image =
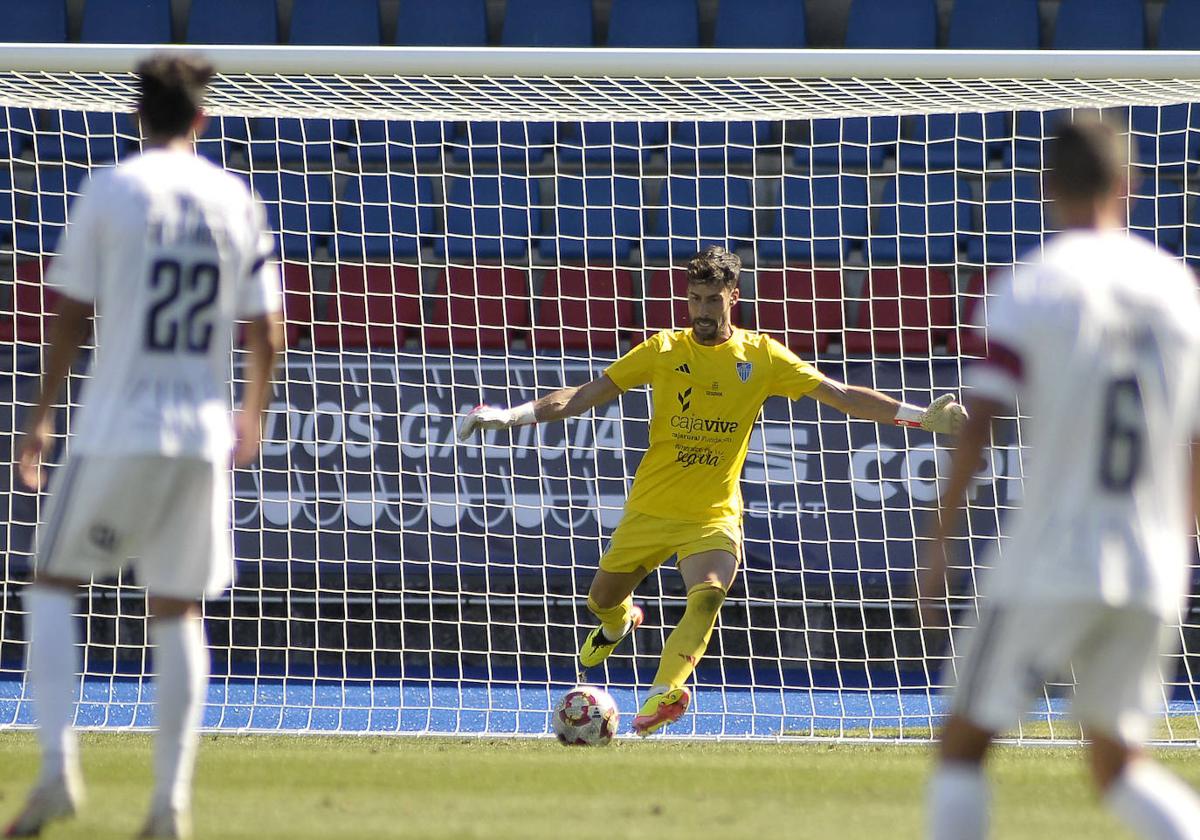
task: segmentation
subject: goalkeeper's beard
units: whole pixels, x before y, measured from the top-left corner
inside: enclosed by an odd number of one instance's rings
[[[693,322],[693,331],[697,338],[705,340],[710,340],[716,338],[722,323],[715,320],[698,319]]]

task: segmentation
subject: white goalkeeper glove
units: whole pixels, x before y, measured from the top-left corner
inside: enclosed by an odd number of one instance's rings
[[[510,428],[515,426],[533,424],[536,420],[532,401],[513,408],[501,408],[484,405],[477,406],[464,416],[459,425],[458,436],[460,442],[465,442],[478,430],[485,431]]]
[[[936,434],[958,435],[968,416],[962,405],[956,402],[953,394],[944,394],[924,409],[905,403],[899,407],[895,419],[897,425],[922,429]]]

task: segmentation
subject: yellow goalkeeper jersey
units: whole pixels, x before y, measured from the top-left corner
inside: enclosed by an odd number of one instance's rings
[[[629,351],[605,370],[606,375],[623,391],[647,384],[651,385],[653,412],[650,425],[649,447],[636,472],[626,508],[660,518],[691,521],[740,516],[743,508],[739,482],[752,428],[765,400],[774,394],[796,399],[810,393],[825,377],[773,338],[735,328],[730,339],[715,347],[696,342],[691,330],[663,331]]]

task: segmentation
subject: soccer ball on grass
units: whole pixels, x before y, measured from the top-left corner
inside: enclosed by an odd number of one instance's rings
[[[576,686],[565,693],[556,706],[552,715],[553,730],[560,743],[571,746],[598,746],[608,744],[618,729],[619,712],[614,700],[606,691],[594,686]]]

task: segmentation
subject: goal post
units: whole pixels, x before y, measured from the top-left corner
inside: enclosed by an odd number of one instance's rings
[[[639,389],[581,419],[456,442],[455,419],[478,402],[513,404],[588,379],[655,330],[684,325],[681,266],[704,244],[724,244],[744,260],[736,323],[774,335],[829,375],[918,403],[963,389],[962,371],[983,348],[988,283],[1051,233],[1041,191],[1042,141],[1076,111],[1101,109],[1120,116],[1140,177],[1128,202],[1130,229],[1190,263],[1200,259],[1200,80],[1193,53],[583,50],[409,48],[170,47],[206,53],[218,66],[197,151],[245,180],[261,195],[280,246],[288,342],[257,465],[234,474],[232,512],[238,579],[228,595],[204,605],[215,674],[203,723],[214,730],[545,735],[554,698],[575,679],[574,652],[589,626],[585,592],[646,444],[649,398]],[[932,738],[955,667],[948,638],[922,634],[914,625],[913,560],[949,460],[948,442],[779,398],[769,401],[753,434],[743,480],[747,556],[696,680],[694,709],[670,733],[714,737]],[[0,45],[0,405],[4,439],[3,611],[0,615],[0,729],[33,723],[24,669],[29,546],[45,500],[12,483],[15,434],[32,399],[54,296],[41,282],[86,174],[137,153],[132,66],[150,47]],[[135,577],[91,584],[78,609],[87,629],[78,723],[109,728],[150,725],[144,607]],[[972,620],[976,579],[1022,493],[1020,419],[1008,417],[972,490],[968,530],[956,542],[955,625]],[[608,687],[627,716],[644,696],[664,640],[686,603],[678,575],[668,564],[637,590],[648,621],[592,678]],[[1200,740],[1200,617],[1194,599],[1179,618],[1180,651],[1164,666],[1165,709],[1154,738],[1171,744]],[[1079,738],[1062,714],[1072,686],[1065,676],[1014,735],[1021,740]],[[80,369],[66,393],[71,406],[87,383]]]

